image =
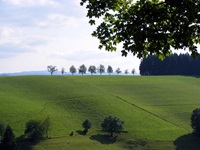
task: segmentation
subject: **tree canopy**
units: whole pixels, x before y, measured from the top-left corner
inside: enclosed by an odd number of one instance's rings
[[[197,108],[193,110],[191,117],[191,126],[193,129],[193,133],[198,135],[199,137],[200,135],[200,108]]]
[[[3,150],[11,150],[15,149],[16,145],[15,135],[14,134],[12,128],[8,125],[5,130],[4,134],[3,135],[1,146]]]
[[[72,65],[69,70],[71,70],[69,71],[73,74],[72,75],[77,72],[77,71],[74,65]]]
[[[188,54],[173,54],[168,57],[166,57],[163,61],[159,59],[155,55],[149,56],[141,60],[140,67],[139,67],[141,76],[142,75],[180,75],[199,76],[200,74],[200,57],[194,59]]]
[[[127,56],[129,52],[135,55],[139,58],[145,57],[150,54],[150,55],[155,54],[161,58],[163,58],[171,54],[171,49],[188,49],[193,57],[195,57],[199,55],[197,48],[197,44],[200,44],[200,0],[139,0],[137,1],[131,0],[81,0],[81,6],[86,5],[87,12],[87,16],[91,25],[95,25],[97,18],[102,22],[98,25],[96,29],[92,34],[93,36],[98,38],[100,42],[99,49],[104,48],[109,51],[116,51],[118,43],[122,43],[123,47],[121,52],[123,56]]]
[[[89,66],[88,71],[89,72],[92,74],[96,73],[96,67],[92,65],[93,66]]]
[[[50,66],[47,66],[48,73],[49,72],[50,72],[52,76],[54,72],[58,70],[56,67],[57,66],[48,65]]]
[[[124,122],[121,120],[120,119],[120,118],[113,116],[109,116],[105,117],[101,125],[102,129],[107,132],[109,132],[111,137],[113,137],[113,133],[115,132],[119,132],[123,130],[124,126]]]
[[[79,68],[79,70],[78,68],[79,73],[83,75],[84,74],[86,74],[87,69],[85,65],[83,63]]]

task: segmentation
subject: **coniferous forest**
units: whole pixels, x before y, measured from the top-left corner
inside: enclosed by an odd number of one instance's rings
[[[164,59],[165,60],[160,60],[157,56],[153,55],[154,56],[149,56],[141,61],[140,68],[140,74],[143,75],[182,75],[195,76],[199,76],[200,74],[200,57],[194,58],[188,54],[179,54],[181,55],[176,54],[172,54]]]

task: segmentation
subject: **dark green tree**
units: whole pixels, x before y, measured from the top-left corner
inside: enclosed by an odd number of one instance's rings
[[[72,74],[73,75],[77,72],[76,67],[75,69],[74,65],[72,65],[69,70]]]
[[[119,75],[121,72],[120,68],[117,68],[116,71],[117,74]]]
[[[128,70],[127,68],[124,72],[126,75],[130,72]]]
[[[200,43],[200,1],[198,0],[140,0],[136,1],[132,0],[81,0],[81,6],[85,5],[87,10],[87,16],[91,25],[95,25],[97,19],[101,22],[96,29],[92,34],[94,36],[98,38],[100,42],[99,48],[104,48],[109,51],[115,51],[120,42],[123,46],[122,51],[122,55],[126,57],[129,52],[140,58],[145,57],[150,54],[155,54],[161,58],[170,54],[172,48],[176,50],[183,49],[189,49],[193,57],[196,57],[199,53],[196,45]]]
[[[195,108],[197,109],[193,110],[191,117],[191,126],[193,129],[193,133],[199,136],[200,136],[200,108]]]
[[[79,69],[79,73],[83,75],[84,74],[86,74],[87,69],[85,65],[83,64],[79,67],[78,71]]]
[[[131,72],[134,76],[135,73],[135,68],[133,68]]]
[[[113,70],[111,66],[109,65],[107,69],[107,73],[109,73],[109,75],[114,72],[113,71]]]
[[[100,75],[105,72],[105,67],[102,65],[100,65],[97,70],[98,72],[99,74],[100,72]]]
[[[49,71],[51,74],[52,76],[54,72],[58,70],[56,67],[57,66],[55,66],[49,65],[51,66],[47,66],[48,73]]]
[[[5,130],[4,134],[3,135],[1,146],[3,150],[12,150],[16,148],[16,143],[15,136],[11,127],[8,125]]]
[[[108,116],[107,118],[106,116],[101,125],[103,131],[109,132],[111,137],[113,137],[113,135],[115,132],[119,132],[123,130],[124,126],[124,122],[117,117],[113,116]]]
[[[65,72],[65,68],[63,66],[61,69],[61,74],[63,75]]]
[[[94,66],[89,66],[88,71],[89,73],[90,71],[91,75],[95,73],[96,73],[96,67]]]
[[[90,120],[87,119],[82,123],[82,127],[84,128],[84,131],[83,131],[86,135],[88,131],[92,126],[92,124]]]
[[[48,132],[50,128],[50,118],[48,117],[43,121],[35,120],[31,120],[26,123],[26,128],[24,133],[30,140],[37,141],[42,140],[40,139],[44,138],[44,136],[45,134],[47,138],[48,136]]]

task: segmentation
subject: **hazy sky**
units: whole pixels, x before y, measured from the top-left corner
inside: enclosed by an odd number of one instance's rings
[[[88,18],[86,18],[86,12],[85,8],[79,5],[80,0],[0,0],[0,73],[27,71],[33,70],[35,71],[42,70],[46,70],[48,65],[55,65],[60,71],[63,66],[68,73],[70,65],[74,65],[77,69],[80,65],[84,64],[88,67],[92,65],[98,66],[102,64],[107,68],[108,64],[112,66],[114,70],[118,67],[120,67],[122,71],[129,68],[129,73],[134,67],[138,73],[138,70],[140,60],[130,54],[128,57],[122,57],[121,54],[120,49],[116,52],[106,52],[108,51],[98,49],[98,40],[90,35],[95,28],[88,24]]]

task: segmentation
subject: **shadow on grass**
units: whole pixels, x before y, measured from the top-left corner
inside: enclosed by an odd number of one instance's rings
[[[23,135],[21,136],[20,137],[16,139],[17,143],[17,145],[16,150],[32,150],[34,146],[38,144],[40,141],[31,141],[28,139],[24,137],[26,136]]]
[[[90,136],[90,139],[93,140],[100,142],[102,144],[112,144],[116,142],[117,138],[117,136],[111,137],[109,136],[111,135],[100,134],[96,134],[98,135],[94,135]]]
[[[76,133],[80,135],[86,135],[86,133],[80,130],[77,130]]]
[[[200,150],[200,137],[197,136],[193,134],[187,134],[185,135],[184,135],[178,138],[174,141],[174,145],[176,146],[176,150]]]

